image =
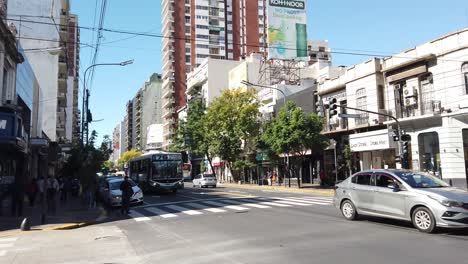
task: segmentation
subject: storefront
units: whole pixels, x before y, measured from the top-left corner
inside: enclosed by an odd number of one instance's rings
[[[394,131],[387,129],[349,135],[350,148],[352,152],[356,154],[360,164],[354,164],[355,167],[359,166],[360,170],[381,169],[385,169],[396,168],[395,156],[397,155],[397,144],[393,139]]]

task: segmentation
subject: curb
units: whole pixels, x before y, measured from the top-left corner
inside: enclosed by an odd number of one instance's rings
[[[294,188],[274,187],[260,187],[248,185],[231,184],[227,183],[229,184],[222,184],[219,186],[227,187],[240,188],[247,189],[262,190],[266,190],[282,192],[299,193],[320,194],[329,196],[333,196],[333,190],[320,190],[300,189]]]
[[[3,234],[0,233],[0,238],[8,237],[16,235],[21,235],[35,233],[42,231],[70,230],[97,224],[104,223],[107,218],[108,218],[107,213],[105,209],[101,207],[101,213],[99,217],[94,220],[90,221],[75,223],[69,223],[56,226],[53,226],[40,229],[33,229],[29,231],[14,231]]]

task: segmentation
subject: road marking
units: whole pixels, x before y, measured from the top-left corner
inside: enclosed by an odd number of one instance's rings
[[[321,201],[327,201],[332,202],[333,200],[333,198],[316,197],[315,197],[300,197],[300,199],[306,200]],[[296,197],[287,197],[290,198],[298,198]]]
[[[284,204],[294,205],[303,206],[309,206],[312,204],[306,203],[301,203],[292,201],[282,200],[274,200],[273,202]]]
[[[241,205],[246,206],[258,208],[264,209],[271,208],[270,206],[263,205],[257,204],[250,202],[239,201],[231,200],[222,200],[222,202],[233,204]]]
[[[309,199],[307,200],[294,197],[290,198],[283,198],[283,199],[292,201],[297,202],[302,202],[315,204],[320,205],[328,205],[332,203],[330,201],[318,200],[313,200]]]
[[[318,202],[304,200],[293,198],[289,198],[277,197],[273,198],[276,199],[283,201],[287,201],[303,203],[308,204],[326,205],[327,205],[330,203]]]
[[[143,209],[146,210],[163,218],[168,218],[177,217],[177,215],[170,213],[154,207],[148,207]]]
[[[7,242],[13,242],[17,240],[19,238],[14,237],[12,238],[0,238],[0,243]]]
[[[0,257],[3,256],[5,256],[7,252],[8,251],[3,250],[1,251],[0,252]]]
[[[223,203],[212,201],[204,201],[202,202],[208,204],[212,205],[226,208],[239,211],[248,210],[248,208],[242,207],[241,206],[227,205]]]
[[[209,212],[218,213],[225,212],[227,211],[222,209],[216,208],[208,208],[208,206],[200,204],[194,203],[187,203],[187,205],[188,205],[195,208],[204,210]]]
[[[271,206],[284,207],[291,207],[291,205],[284,204],[272,202],[260,202],[260,204],[271,205]]]
[[[130,211],[129,216],[133,218],[135,221],[139,222],[143,221],[147,221],[152,220],[148,217],[144,216],[144,215],[139,213],[135,211]]]
[[[197,215],[204,214],[200,212],[195,210],[191,210],[187,208],[175,205],[169,205],[171,206],[166,206],[166,207],[180,212],[189,215]]]

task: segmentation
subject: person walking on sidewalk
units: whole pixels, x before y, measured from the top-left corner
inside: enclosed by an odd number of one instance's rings
[[[55,213],[56,211],[56,193],[58,193],[59,189],[59,184],[56,178],[52,176],[48,178],[47,193],[47,199],[48,209],[50,213]]]
[[[120,190],[122,191],[122,214],[128,214],[129,212],[130,201],[132,196],[134,192],[133,191],[132,186],[128,179],[128,176],[125,176],[123,181],[120,186]]]
[[[30,207],[33,207],[34,205],[38,190],[38,184],[36,179],[34,177],[28,186],[27,191],[28,198]]]

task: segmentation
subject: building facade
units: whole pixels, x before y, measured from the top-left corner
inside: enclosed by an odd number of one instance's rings
[[[398,143],[395,139],[397,124],[393,119],[380,115],[359,111],[342,109],[341,113],[355,115],[351,118],[327,117],[324,132],[338,142],[338,160],[342,159],[342,150],[348,145],[352,153],[352,171],[379,168],[401,168],[400,152],[408,151],[408,167],[413,170],[431,173],[456,186],[466,188],[468,183],[468,103],[468,32],[468,28],[447,35],[384,59],[375,59],[347,68],[345,73],[334,79],[326,80],[319,85],[319,93],[324,103],[335,97],[340,105],[377,112],[395,117],[399,122],[403,133],[411,137],[406,150],[399,150]],[[325,167],[334,170],[334,163],[329,154],[325,159]],[[346,172],[339,170],[338,178],[345,176]]]
[[[266,34],[264,25],[265,17],[265,0],[227,0],[223,1],[191,0],[180,1],[170,0],[162,0],[163,35],[168,37],[163,38],[163,97],[165,101],[165,106],[163,110],[164,138],[164,147],[167,148],[171,144],[171,140],[174,135],[177,117],[177,112],[186,105],[186,76],[191,70],[201,65],[204,59],[209,57],[215,59],[238,60],[247,56],[252,52],[260,50],[260,46]]]
[[[41,101],[43,112],[42,124],[45,132],[52,141],[62,143],[71,143],[73,133],[67,133],[67,123],[69,128],[73,121],[73,114],[67,116],[68,102],[68,95],[73,96],[73,88],[69,89],[68,84],[69,69],[72,61],[75,68],[77,64],[78,56],[70,57],[68,50],[69,37],[70,5],[69,0],[39,0],[35,1],[19,0],[8,0],[8,12],[12,22],[16,25],[19,33],[18,37],[23,48],[26,49],[36,49],[38,52],[28,52],[26,56],[36,74],[44,100]],[[77,44],[75,49],[78,49]]]

